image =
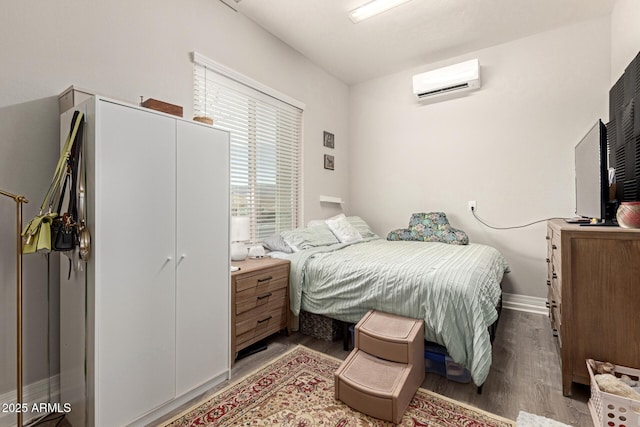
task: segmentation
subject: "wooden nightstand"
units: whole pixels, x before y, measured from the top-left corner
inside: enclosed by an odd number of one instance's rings
[[[239,271],[231,272],[231,353],[232,367],[235,360],[237,352],[258,341],[283,329],[289,332],[289,277],[290,261],[268,258],[248,259],[238,262],[233,262],[232,265],[240,267]]]

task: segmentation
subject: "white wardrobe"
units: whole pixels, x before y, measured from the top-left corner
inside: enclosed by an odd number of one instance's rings
[[[75,108],[86,113],[85,132],[87,219],[92,236],[91,257],[83,271],[69,271],[68,259],[61,256],[61,374],[61,402],[72,403],[72,412],[67,416],[74,427],[142,425],[177,407],[212,386],[228,378],[230,362],[229,357],[229,133],[213,127],[97,96],[93,96],[61,115],[61,134],[66,135]]]

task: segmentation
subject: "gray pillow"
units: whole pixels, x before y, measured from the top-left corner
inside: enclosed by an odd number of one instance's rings
[[[346,218],[349,223],[359,232],[363,239],[367,239],[373,237],[378,237],[371,229],[367,223],[361,218],[357,216],[350,216]]]
[[[293,253],[292,248],[287,244],[279,233],[277,233],[267,238],[262,241],[262,246],[266,249],[270,251],[275,251],[287,253]]]
[[[281,232],[281,236],[294,252],[320,246],[326,246],[339,243],[339,241],[326,224],[321,224],[316,226],[300,228]]]

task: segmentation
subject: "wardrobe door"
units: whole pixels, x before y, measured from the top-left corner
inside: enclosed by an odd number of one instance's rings
[[[176,350],[176,394],[180,395],[228,371],[229,365],[229,229],[229,133],[204,125],[177,121],[177,273],[176,308],[177,317]]]
[[[103,426],[124,425],[174,397],[175,391],[175,185],[175,149],[176,121],[166,116],[100,100],[97,107],[96,140],[96,223],[94,232],[95,282],[95,362],[96,366],[95,401],[96,424]]]

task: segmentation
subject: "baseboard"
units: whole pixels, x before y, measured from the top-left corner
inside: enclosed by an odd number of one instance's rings
[[[23,387],[23,397],[22,401],[28,405],[29,410],[23,414],[23,425],[42,416],[48,413],[34,412],[30,410],[34,403],[52,403],[59,402],[60,392],[60,379],[58,374],[49,378],[45,378],[36,382],[27,385]],[[0,427],[15,427],[17,422],[17,414],[13,412],[0,411]],[[17,403],[17,394],[16,390],[12,390],[0,395],[0,408],[4,409],[6,404]]]
[[[545,298],[536,297],[514,294],[504,293],[502,294],[503,308],[513,310],[526,312],[545,315],[548,315],[548,308],[546,307],[547,299]]]

